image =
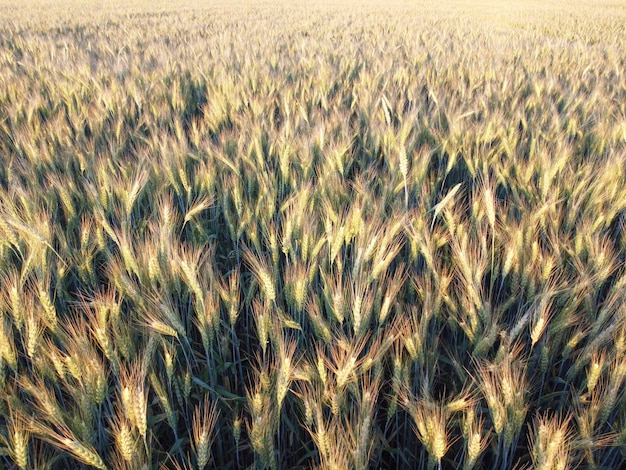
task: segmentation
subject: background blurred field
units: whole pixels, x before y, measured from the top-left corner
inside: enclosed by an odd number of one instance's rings
[[[438,2],[95,2],[0,1],[0,468],[325,468],[348,469],[375,468],[620,468],[626,454],[626,77],[626,4],[622,2],[512,2],[447,0]]]

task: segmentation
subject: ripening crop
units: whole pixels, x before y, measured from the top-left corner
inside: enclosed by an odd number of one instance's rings
[[[161,2],[0,0],[0,469],[406,469],[620,468],[626,461],[626,4],[601,0],[365,2]]]

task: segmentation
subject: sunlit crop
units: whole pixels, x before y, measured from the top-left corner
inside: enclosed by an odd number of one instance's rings
[[[19,2],[0,0],[0,468],[196,469],[221,468],[418,469],[621,468],[626,452],[626,8],[621,2],[514,2],[445,0],[441,2],[250,2]]]

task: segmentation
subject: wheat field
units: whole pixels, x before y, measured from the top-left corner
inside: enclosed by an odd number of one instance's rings
[[[0,469],[463,469],[616,469],[626,463],[626,3],[622,1],[463,1],[265,2],[0,0]]]

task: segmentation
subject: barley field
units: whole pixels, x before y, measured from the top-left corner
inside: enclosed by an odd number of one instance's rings
[[[283,0],[268,2],[0,0],[0,469],[456,469],[617,469],[626,462],[626,1],[478,0],[332,2]]]

